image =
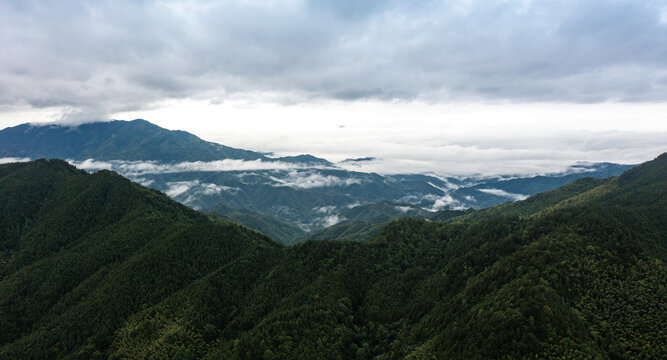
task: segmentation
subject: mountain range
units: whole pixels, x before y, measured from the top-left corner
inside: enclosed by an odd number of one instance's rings
[[[297,358],[430,359],[548,358],[553,359],[658,359],[667,357],[667,265],[667,153],[609,179],[583,179],[524,200],[479,211],[458,212],[446,222],[411,218],[390,221],[364,242],[336,241],[311,241],[286,247],[233,221],[199,212],[174,201],[163,193],[137,184],[109,170],[87,173],[61,160],[44,160],[0,165],[0,359],[293,359]],[[392,210],[422,216],[421,209],[385,202],[346,213],[354,221],[371,221]]]
[[[452,210],[479,209],[517,200],[562,186],[582,177],[605,178],[618,175],[633,166],[607,163],[575,164],[566,172],[535,176],[517,176],[457,178],[440,174],[409,174],[387,175],[347,170],[344,165],[351,162],[373,161],[373,158],[349,159],[337,164],[309,155],[270,157],[263,153],[233,148],[203,140],[187,132],[166,130],[144,120],[90,123],[73,126],[25,124],[0,130],[0,158],[62,158],[79,167],[91,171],[109,169],[139,183],[161,191],[178,201],[195,209],[217,213],[264,232],[276,240],[288,244],[311,238],[355,238],[359,235],[372,233],[389,220],[419,213],[422,218],[447,218]],[[377,211],[381,208],[387,211],[382,216],[359,223],[354,214],[357,206],[369,206]],[[340,230],[353,225],[357,230]],[[339,227],[322,231],[334,225]],[[279,231],[274,224],[281,224]]]

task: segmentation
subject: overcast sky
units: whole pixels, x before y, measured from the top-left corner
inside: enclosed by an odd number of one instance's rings
[[[667,150],[667,1],[574,0],[570,1],[493,0],[431,1],[90,1],[6,1],[0,1],[0,128],[21,123],[59,120],[67,123],[142,118],[168,128],[187,130],[207,139],[238,147],[287,154],[307,152],[337,160],[348,157],[373,156],[381,159],[368,167],[383,172],[428,171],[459,173],[526,173],[556,170],[577,160],[631,162],[645,161]]]

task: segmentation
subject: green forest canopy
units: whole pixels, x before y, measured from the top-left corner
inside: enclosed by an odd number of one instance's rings
[[[281,246],[259,233],[233,223],[216,221],[107,170],[88,175],[59,160],[0,165],[0,359],[57,358],[291,359],[295,358],[424,359],[444,358],[461,359],[511,358],[654,359],[667,357],[666,251],[667,227],[667,154],[610,180],[584,184],[517,205],[491,209],[488,215],[449,224],[408,218],[388,223],[368,243],[313,241],[290,247]]]

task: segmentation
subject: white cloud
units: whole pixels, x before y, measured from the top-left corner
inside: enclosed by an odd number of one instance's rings
[[[323,206],[321,207],[317,207],[313,208],[313,211],[317,212],[315,213],[320,213],[324,214],[331,213],[336,210],[336,206]]]
[[[173,198],[185,193],[193,187],[199,185],[199,180],[193,180],[189,181],[171,182],[167,183],[168,188],[165,192],[167,195]]]
[[[72,164],[80,168],[90,171],[94,171],[104,169],[108,169],[116,171],[126,176],[140,176],[150,174],[175,173],[201,171],[206,172],[229,171],[260,170],[289,170],[305,168],[303,165],[278,161],[273,161],[269,162],[260,160],[249,160],[251,161],[232,159],[228,159],[206,162],[207,161],[185,162],[172,164],[168,164],[151,161],[127,161],[121,160],[99,161],[92,159],[88,159],[83,161],[67,160]]]
[[[347,208],[349,209],[354,208],[363,204],[359,202],[355,202],[353,203],[347,204],[346,207]]]
[[[153,179],[139,178],[132,179],[132,180],[142,185],[147,187],[154,183],[154,181]]]
[[[487,189],[476,189],[481,192],[512,199],[513,201],[524,200],[530,196],[526,195],[513,193],[510,193],[501,189],[489,188]]]
[[[448,194],[437,198],[429,211],[437,211],[445,209],[458,210],[465,210],[466,208],[465,206]]]
[[[434,188],[443,192],[443,193],[447,193],[449,190],[450,189],[443,188],[436,185],[431,182],[427,182],[427,184]]]
[[[445,209],[458,210],[465,210],[467,207],[459,201],[455,199],[448,193],[450,189],[439,187],[430,182],[428,182],[429,185],[445,193],[441,196],[433,194],[428,194],[423,197],[423,199],[428,200],[435,200],[430,210],[431,211],[437,211]]]
[[[10,163],[19,162],[27,162],[31,160],[30,158],[25,158],[7,157],[3,157],[5,158],[0,158],[0,164]]]
[[[322,218],[318,219],[319,222],[322,226],[327,227],[334,225],[346,219],[337,215],[330,215]]]
[[[236,192],[240,190],[240,188],[214,184],[209,184],[205,183],[200,185],[201,187],[201,194],[206,195],[212,195],[219,194],[224,191],[229,192]]]
[[[271,177],[271,179],[277,182],[281,186],[285,186],[308,189],[313,188],[339,186],[349,186],[355,184],[360,184],[362,180],[354,177],[344,178],[331,175],[326,175],[318,173],[308,172],[290,171],[285,177],[281,178],[275,177]]]
[[[105,169],[110,170],[114,169],[114,163],[110,162],[102,161],[97,161],[93,159],[87,159],[83,161],[79,162],[71,159],[68,159],[67,161],[78,168],[88,171],[96,171]]]
[[[239,188],[209,183],[202,183],[198,180],[192,180],[188,181],[168,182],[165,185],[169,188],[164,192],[169,196],[173,198],[177,197],[187,192],[190,192],[189,198],[185,200],[185,203],[191,202],[194,198],[193,195],[214,195],[219,194],[224,191],[231,192],[235,192],[240,190]]]
[[[395,210],[396,210],[402,213],[407,213],[409,211],[414,210],[414,208],[410,206],[395,206]]]

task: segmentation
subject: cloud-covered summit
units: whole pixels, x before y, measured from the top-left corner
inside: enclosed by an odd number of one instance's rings
[[[206,1],[7,1],[0,2],[0,106],[63,107],[65,116],[73,121],[107,119],[111,114],[150,108],[159,100],[193,98],[218,102],[237,97],[285,103],[297,103],[325,99],[419,100],[429,102],[475,101],[544,102],[598,102],[615,101],[664,102],[667,98],[667,5],[662,1],[541,1],[537,0],[445,1],[263,1],[245,0],[220,2]]]

